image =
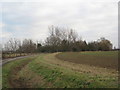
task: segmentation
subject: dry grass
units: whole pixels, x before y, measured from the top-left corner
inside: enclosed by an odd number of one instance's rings
[[[15,53],[13,54],[2,54],[2,59],[14,58],[17,57],[29,55],[27,53],[23,53],[19,54],[20,53]]]
[[[110,69],[98,67],[88,65],[82,64],[78,64],[66,61],[61,60],[55,57],[58,53],[53,53],[55,54],[49,54],[45,56],[47,57],[44,57],[44,61],[45,59],[47,63],[55,64],[59,66],[68,68],[81,73],[86,73],[91,75],[95,75],[110,76],[114,76],[116,79],[118,75],[118,72],[114,69]]]

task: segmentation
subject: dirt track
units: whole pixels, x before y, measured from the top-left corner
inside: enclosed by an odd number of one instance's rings
[[[31,57],[29,56],[23,56],[19,57],[13,58],[1,60],[0,65],[1,66],[2,66],[7,63],[11,61],[23,59],[21,58]]]
[[[26,65],[32,60],[25,60],[24,63],[23,63],[20,65],[12,69],[11,74],[11,76],[9,78],[9,83],[12,89],[13,88],[25,88],[26,86],[24,79],[20,78],[17,77],[18,72],[23,68],[26,66],[24,65]]]

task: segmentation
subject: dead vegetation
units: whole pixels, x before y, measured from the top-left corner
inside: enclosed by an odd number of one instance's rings
[[[91,75],[95,75],[110,76],[115,76],[117,79],[118,73],[115,69],[110,69],[99,67],[91,66],[86,64],[82,64],[78,63],[78,64],[75,63],[62,60],[59,59],[55,57],[57,55],[61,53],[55,53],[53,54],[49,54],[45,57],[44,57],[46,61],[47,62],[53,64],[55,64],[59,66],[68,68],[73,70],[77,72],[90,74]]]

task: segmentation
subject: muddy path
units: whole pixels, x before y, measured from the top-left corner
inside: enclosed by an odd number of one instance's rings
[[[30,60],[26,60],[21,64],[16,67],[15,67],[12,69],[10,74],[11,74],[8,79],[10,88],[23,88],[27,87],[25,83],[24,79],[18,77],[18,74],[21,70],[23,68],[31,61],[33,60],[31,58]]]

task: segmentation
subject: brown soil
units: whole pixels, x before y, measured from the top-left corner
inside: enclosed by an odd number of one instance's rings
[[[100,54],[96,55],[91,55],[83,54],[76,52],[67,52],[63,53],[60,53],[56,55],[57,58],[61,60],[67,61],[79,64],[83,64],[87,65],[100,67],[105,68],[118,70],[118,58],[117,54],[113,56],[114,55],[98,55]]]
[[[24,63],[23,63],[20,65],[12,69],[11,74],[11,76],[9,78],[9,83],[11,88],[25,88],[26,86],[25,82],[22,78],[18,78],[17,75],[20,70],[32,60],[25,60]]]

